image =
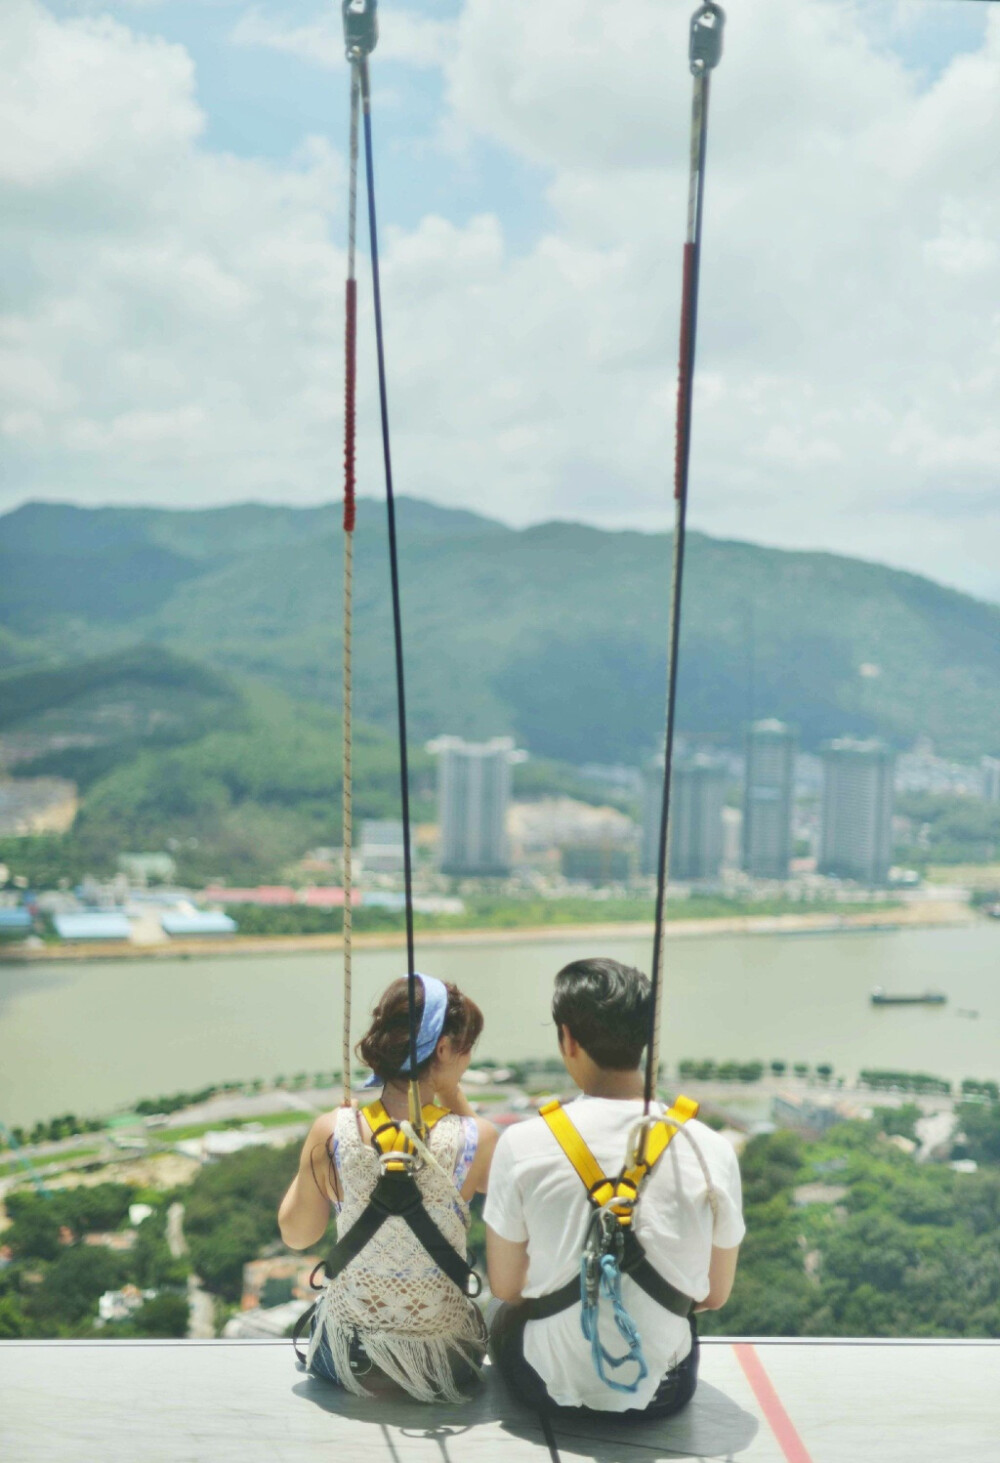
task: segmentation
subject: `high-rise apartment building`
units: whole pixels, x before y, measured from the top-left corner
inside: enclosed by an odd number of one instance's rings
[[[366,873],[400,873],[405,869],[403,826],[400,820],[363,820],[361,827],[361,836],[359,848],[359,860]],[[413,860],[413,847],[411,838],[411,864]]]
[[[981,758],[982,786],[982,795],[987,802],[1000,803],[1000,758],[987,756]]]
[[[826,744],[822,750],[824,776],[821,818],[819,872],[852,879],[875,887],[886,883],[892,858],[892,830],[895,759],[893,753],[879,741],[842,738]]]
[[[473,876],[503,875],[508,869],[506,819],[511,787],[511,766],[514,744],[511,738],[496,738],[484,744],[469,743],[458,737],[442,736],[428,746],[438,757],[439,867],[443,873]]]
[[[642,774],[641,825],[640,868],[642,875],[653,876],[657,873],[663,783],[663,757],[649,761]]]
[[[671,782],[669,875],[672,879],[688,881],[717,879],[723,860],[723,810],[727,777],[726,769],[710,756],[699,754],[674,762]],[[645,780],[642,838],[642,869],[645,874],[656,874],[662,802],[662,766],[662,762],[650,765]]]
[[[782,879],[788,875],[792,846],[792,823],[796,738],[793,730],[779,720],[769,719],[753,723],[747,732],[742,834],[742,860],[744,869],[754,877]]]

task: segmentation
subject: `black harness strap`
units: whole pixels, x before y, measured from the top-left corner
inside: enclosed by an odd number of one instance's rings
[[[295,1326],[292,1337],[293,1347],[297,1359],[304,1367],[307,1363],[307,1355],[300,1351],[299,1342],[303,1333],[312,1320],[316,1312],[318,1303],[314,1302],[301,1316]]]
[[[448,1241],[423,1206],[421,1193],[412,1174],[406,1170],[386,1170],[379,1178],[367,1206],[353,1226],[336,1244],[323,1264],[328,1281],[334,1279],[368,1244],[390,1217],[402,1218],[438,1268],[467,1296],[479,1295],[482,1283],[476,1272]]]
[[[650,1298],[677,1316],[687,1319],[696,1303],[665,1279],[651,1264],[640,1241],[633,1231],[627,1229],[624,1234],[624,1252],[620,1267]],[[581,1301],[581,1289],[579,1277],[574,1277],[554,1292],[522,1301],[527,1320],[545,1319],[565,1311]]]
[[[622,1274],[627,1275],[654,1301],[681,1318],[687,1319],[694,1307],[695,1301],[675,1287],[658,1272],[648,1259],[644,1249],[633,1229],[626,1229],[624,1233],[624,1251],[620,1266]]]
[[[381,1207],[376,1203],[375,1190],[368,1205],[348,1232],[339,1239],[322,1264],[328,1281],[334,1279],[367,1245],[390,1216],[390,1211]]]

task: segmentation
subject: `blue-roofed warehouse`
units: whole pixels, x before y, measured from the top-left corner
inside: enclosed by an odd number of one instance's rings
[[[160,923],[165,933],[172,937],[224,936],[235,934],[237,927],[236,922],[229,916],[219,911],[203,911],[185,912],[172,911],[162,914]]]
[[[0,908],[0,938],[7,937],[14,937],[29,934],[34,926],[31,914],[26,908],[20,907],[13,908]]]
[[[58,913],[53,916],[53,925],[61,939],[73,941],[84,940],[110,941],[131,939],[131,926],[127,915],[119,911],[109,910],[88,910]]]

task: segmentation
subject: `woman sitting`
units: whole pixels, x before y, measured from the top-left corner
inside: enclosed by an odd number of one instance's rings
[[[487,1340],[481,1314],[473,1302],[440,1270],[401,1217],[389,1218],[358,1255],[326,1285],[316,1307],[306,1362],[311,1371],[358,1395],[371,1395],[359,1378],[382,1373],[417,1399],[460,1401],[463,1386],[477,1379]],[[417,976],[417,1074],[423,1106],[436,1099],[449,1113],[435,1122],[424,1140],[432,1158],[418,1165],[415,1175],[425,1210],[450,1245],[465,1257],[472,1195],[484,1191],[498,1133],[492,1124],[475,1116],[459,1085],[484,1022],[480,1009],[456,987],[425,976]],[[303,1147],[298,1172],[281,1204],[278,1217],[283,1241],[293,1249],[307,1249],[323,1239],[332,1205],[336,1211],[338,1238],[345,1236],[366,1208],[382,1170],[365,1112],[344,1105],[316,1119]],[[387,1117],[401,1122],[409,1117],[409,1027],[408,984],[405,978],[393,982],[376,1006],[370,1028],[356,1049],[383,1088],[381,1102]]]

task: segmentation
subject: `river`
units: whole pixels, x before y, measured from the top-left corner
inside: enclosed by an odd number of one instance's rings
[[[0,966],[0,1120],[21,1124],[69,1111],[89,1116],[133,1101],[224,1081],[339,1068],[341,956],[305,953],[224,958],[90,961]],[[1000,923],[960,927],[817,935],[718,935],[668,939],[663,1056],[830,1062],[845,1077],[868,1065],[927,1071],[951,1078],[1000,1076]],[[503,1061],[555,1053],[548,1005],[552,976],[567,960],[602,952],[648,969],[649,941],[572,935],[563,941],[418,945],[418,965],[460,985],[482,1005],[487,1021],[479,1055]],[[378,990],[402,970],[399,950],[365,950],[355,953],[355,1041]],[[950,1000],[945,1008],[871,1008],[867,996],[876,983],[892,991],[943,990]],[[959,1014],[963,1009],[980,1012],[976,1020]]]

